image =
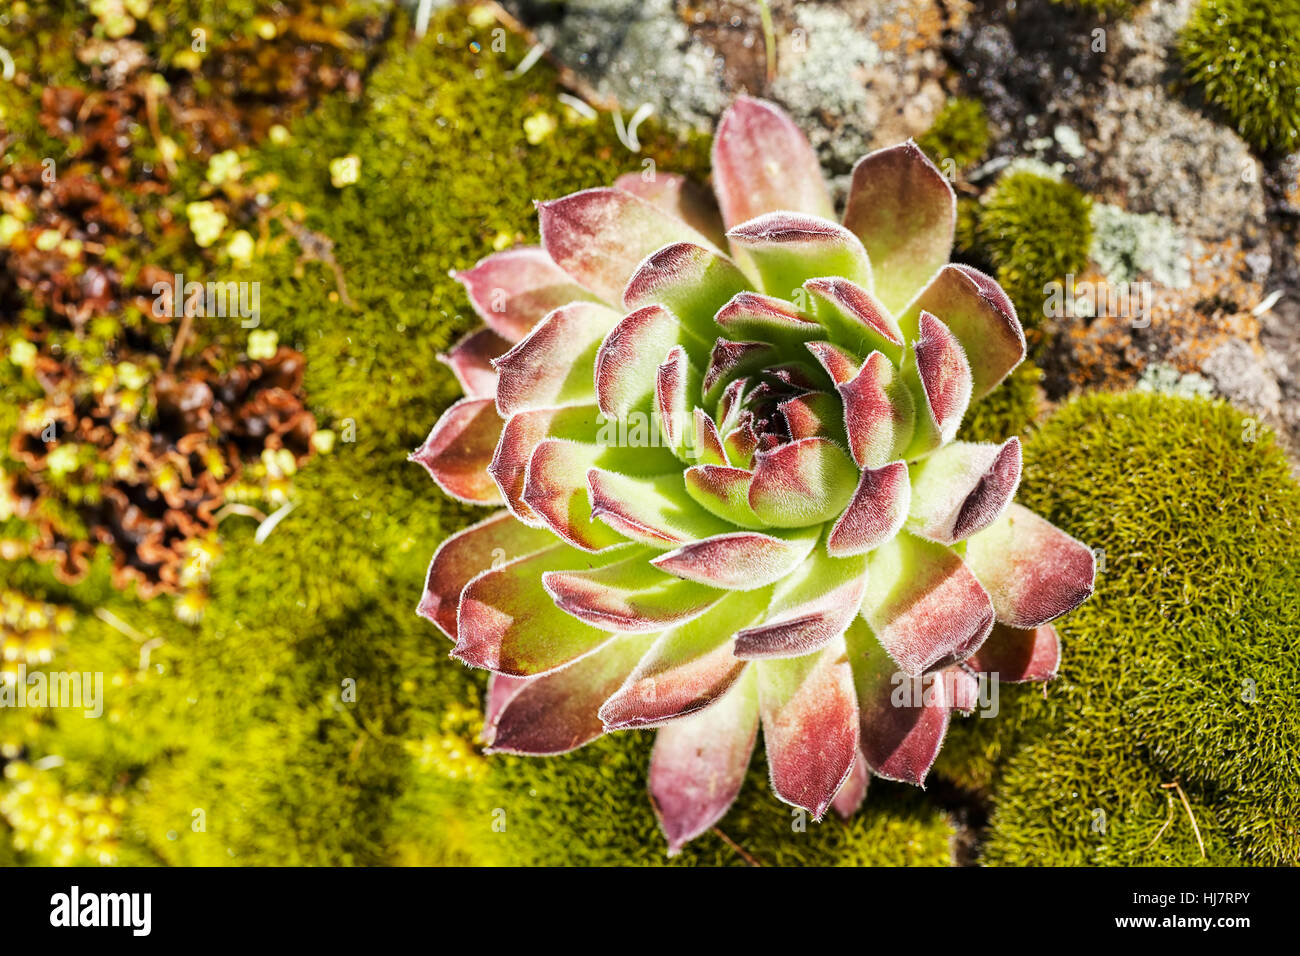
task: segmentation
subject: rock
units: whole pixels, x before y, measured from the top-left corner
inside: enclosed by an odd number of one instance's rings
[[[1280,407],[1281,391],[1277,381],[1261,356],[1246,343],[1240,340],[1228,340],[1215,349],[1202,365],[1202,372],[1214,385],[1216,391],[1241,409],[1256,412],[1266,417],[1277,416]]]
[[[942,34],[966,9],[960,4],[948,15],[939,0],[843,0],[839,2],[771,2],[776,44],[775,75],[768,82],[766,36],[756,4],[731,2],[697,3],[684,0],[573,0],[561,6],[530,0],[507,0],[503,5],[532,29],[553,54],[602,97],[629,111],[649,103],[658,119],[675,128],[710,131],[728,104],[739,92],[770,98],[784,106],[809,136],[839,193],[853,164],[863,153],[925,132],[947,98],[941,82],[948,69],[942,50]]]
[[[1128,21],[1101,22],[1090,14],[1042,0],[1023,0],[1015,5],[979,2],[963,27],[953,34],[949,46],[972,92],[984,100],[995,132],[995,155],[1037,158],[1049,164],[1061,163],[1071,180],[1102,200],[1135,213],[1155,213],[1170,219],[1187,238],[1211,242],[1237,236],[1253,243],[1263,227],[1265,208],[1259,164],[1240,137],[1168,90],[1180,74],[1171,52],[1195,0],[1153,0],[1139,8]]]

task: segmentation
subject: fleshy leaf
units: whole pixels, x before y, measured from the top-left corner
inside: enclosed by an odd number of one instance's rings
[[[827,541],[828,553],[838,557],[865,554],[876,549],[897,535],[906,520],[912,495],[907,463],[896,460],[879,468],[864,468],[851,501],[832,529]]]
[[[950,256],[956,220],[956,196],[948,180],[910,139],[902,144],[877,150],[861,158],[854,167],[843,224],[861,239],[876,269],[876,293],[889,310],[900,311]]]
[[[743,528],[761,528],[764,524],[749,505],[749,492],[754,475],[746,470],[729,466],[701,465],[688,468],[684,474],[687,492],[694,500],[711,513]]]
[[[760,520],[773,527],[799,527],[829,520],[839,515],[851,499],[859,474],[848,454],[832,441],[822,438],[807,438],[781,445],[769,452],[759,451],[755,454],[754,477],[749,489],[749,503]]]
[[[684,349],[678,346],[670,350],[663,363],[658,366],[655,373],[655,399],[659,430],[665,444],[683,463],[692,463],[695,458],[694,444],[694,403],[702,387],[702,375],[690,361]]]
[[[422,465],[445,493],[463,502],[475,504],[499,504],[503,501],[500,491],[488,472],[503,425],[492,398],[466,398],[455,403],[446,410],[421,446],[409,458]]]
[[[651,635],[616,635],[599,649],[567,666],[530,681],[513,695],[504,706],[491,733],[492,744],[488,752],[536,756],[555,755],[570,752],[599,737],[605,729],[597,713],[601,702],[620,685],[653,640]]]
[[[900,324],[906,334],[916,334],[922,309],[942,319],[961,344],[971,368],[973,385],[972,401],[979,399],[998,385],[1024,358],[1026,349],[1024,333],[1011,300],[993,278],[967,265],[951,264],[940,270],[900,317]]]
[[[852,380],[859,373],[862,363],[858,357],[843,347],[827,341],[814,341],[806,343],[806,348],[813,354],[832,381],[837,386]]]
[[[656,391],[656,378],[661,358],[680,346],[691,357],[703,361],[709,353],[710,344],[693,336],[682,327],[676,316],[663,306],[655,304],[638,309],[628,314],[608,332],[595,359],[595,392],[600,409],[605,416],[616,419],[649,411]]]
[[[713,145],[712,163],[714,182],[725,224],[729,227],[768,212],[791,210],[827,218],[833,216],[833,209],[817,158],[803,133],[779,107],[762,100],[741,96],[727,109],[718,125]]]
[[[496,395],[497,406],[503,417],[535,409],[590,403],[596,397],[591,371],[602,341],[620,320],[619,313],[598,303],[575,303],[558,308],[549,314],[521,341],[494,363],[500,378]]]
[[[744,291],[737,294],[716,313],[715,320],[727,338],[739,340],[752,339],[789,346],[820,337],[824,331],[819,324],[805,317],[789,302],[748,291]]]
[[[539,443],[529,461],[522,498],[525,504],[562,538],[577,547],[593,552],[622,542],[626,539],[608,524],[594,520],[588,488],[588,474],[593,467],[620,470],[619,464],[631,464],[642,456],[643,474],[657,467],[660,474],[675,471],[676,462],[661,448],[623,448],[588,444],[548,438]]]
[[[858,612],[866,586],[866,559],[861,556],[834,558],[818,547],[800,567],[777,583],[768,611],[762,623],[741,630],[736,636],[735,652],[737,657],[752,659],[795,656],[807,654],[843,633]]]
[[[736,294],[748,286],[748,279],[732,261],[720,253],[692,243],[673,243],[650,254],[631,276],[623,293],[623,303],[627,309],[636,309],[652,304],[660,304],[675,314],[697,335],[707,339],[715,338],[718,331],[713,318],[718,309]]]
[[[716,340],[703,376],[703,393],[705,404],[715,405],[725,389],[733,380],[751,373],[763,371],[777,362],[780,356],[779,350],[769,343],[757,341],[731,341],[721,337]]]
[[[903,532],[870,554],[866,594],[862,606],[862,615],[891,656],[908,674],[918,674],[939,662],[962,660],[975,651],[991,630],[994,610],[988,595],[958,555],[948,548]]]
[[[977,707],[979,702],[979,679],[964,663],[951,665],[938,672],[933,672],[929,675],[932,680],[941,680],[944,684],[944,692],[951,708],[969,716]]]
[[[715,704],[741,677],[747,664],[732,654],[732,638],[736,629],[756,619],[765,609],[768,591],[733,592],[700,616],[670,629],[661,634],[619,690],[606,701],[600,712],[608,730],[655,726],[685,717]]]
[[[489,672],[484,708],[484,716],[483,729],[479,737],[489,748],[495,735],[496,724],[505,708],[514,697],[536,677],[517,677],[493,672]]]
[[[628,191],[665,212],[685,222],[720,248],[724,241],[724,229],[720,212],[712,194],[699,184],[680,174],[655,170],[650,172],[634,172],[621,175],[614,182],[614,187]]]
[[[847,820],[860,808],[866,797],[871,775],[865,759],[859,751],[852,770],[832,802],[832,806],[841,817]]]
[[[539,526],[545,523],[523,500],[528,464],[537,445],[548,437],[577,441],[593,442],[597,440],[599,423],[598,409],[592,405],[552,409],[542,409],[516,414],[506,422],[488,470],[500,491],[507,506],[516,517],[528,524]]]
[[[921,313],[919,325],[919,336],[901,372],[916,401],[915,429],[907,457],[919,457],[952,440],[970,403],[972,391],[970,367],[958,341],[941,321],[926,311]]]
[[[912,501],[908,522],[909,531],[922,537],[945,544],[953,544],[987,527],[1007,508],[1018,489],[1021,473],[1021,448],[1019,439],[1014,436],[1001,445],[954,442],[939,449],[927,458],[913,466],[911,471]]]
[[[668,842],[670,856],[677,854],[686,843],[710,829],[724,816],[742,787],[753,752],[759,720],[756,677],[751,667],[731,690],[711,708],[659,728],[650,759],[649,790],[652,804]]]
[[[709,241],[681,220],[622,189],[596,188],[582,191],[560,199],[537,203],[542,245],[556,264],[580,284],[610,304],[620,302],[628,280],[647,256],[673,242],[689,242],[708,247]]]
[[[554,546],[556,540],[549,530],[530,527],[520,522],[507,511],[501,511],[480,522],[464,529],[444,540],[434,554],[427,573],[425,590],[417,610],[418,614],[433,622],[451,638],[456,639],[458,606],[461,593],[471,579],[486,569]]]
[[[819,529],[815,528],[779,536],[749,531],[732,531],[693,541],[653,559],[651,563],[672,575],[729,590],[751,590],[764,587],[785,578],[806,558],[818,540]]]
[[[1027,629],[1036,628],[1077,607],[1093,593],[1095,572],[1094,554],[1085,545],[1022,506],[1013,503],[992,525],[967,540],[965,562],[990,595],[999,621],[1017,628]]]
[[[734,467],[747,470],[752,467],[753,456],[759,446],[759,437],[751,421],[746,420],[733,429],[724,436],[723,443],[729,464]],[[746,511],[753,512],[748,507],[746,498]]]
[[[682,477],[678,472],[649,478],[628,476],[600,469],[591,469],[587,476],[593,518],[603,522],[630,539],[655,547],[669,547],[724,533],[731,529],[729,524],[713,515],[694,501],[686,491]]]
[[[496,394],[498,375],[492,362],[510,350],[511,343],[490,328],[483,328],[468,334],[456,343],[448,353],[438,355],[439,359],[449,366],[466,396],[470,398],[490,398]]]
[[[692,444],[689,450],[692,460],[702,465],[727,465],[727,458],[715,422],[702,408],[695,406],[692,411],[692,415],[694,427]]]
[[[465,286],[475,311],[489,327],[511,343],[526,336],[542,318],[556,308],[575,301],[595,301],[595,296],[576,282],[540,247],[522,246],[488,255],[469,270],[451,273],[453,277]]]
[[[942,684],[929,677],[912,676],[901,672],[865,623],[859,619],[845,635],[848,656],[851,661],[861,720],[860,746],[863,757],[873,773],[885,779],[922,785],[941,747],[948,726],[951,709]]]
[[[911,443],[916,429],[917,403],[904,377],[881,352],[872,352],[852,379],[837,386],[842,401],[850,451],[859,467],[877,468],[900,458]]]
[[[762,292],[787,299],[797,296],[806,280],[826,276],[840,276],[868,289],[872,284],[872,268],[866,252],[856,236],[831,220],[788,212],[771,212],[731,227],[727,234],[734,248],[742,249],[751,257],[762,280]]]
[[[1018,629],[997,621],[989,636],[976,652],[964,663],[975,671],[997,676],[1000,681],[1013,682],[1046,681],[1056,677],[1060,662],[1060,643],[1056,630],[1050,625],[1042,625],[1032,629]]]
[[[842,637],[835,639],[816,654],[757,662],[760,710],[771,779],[776,796],[785,803],[804,808],[819,821],[853,768],[857,756],[859,721],[852,676]]]
[[[560,608],[582,621],[607,630],[625,632],[647,632],[660,630],[686,621],[698,615],[721,599],[727,592],[672,576],[649,564],[650,551],[638,547],[625,560],[589,570],[568,570],[548,572],[542,576],[545,587]]]
[[[587,654],[608,640],[610,634],[572,618],[555,606],[542,586],[542,573],[559,569],[587,569],[594,560],[593,556],[558,543],[546,549],[480,573],[468,583],[461,594],[457,623],[457,643],[452,655],[470,665],[517,676],[531,676],[547,672]],[[611,561],[620,558],[621,554],[602,555],[600,560]]]
[[[897,322],[873,294],[855,283],[843,278],[832,277],[808,279],[803,286],[811,294],[818,324],[825,328],[829,339],[846,347],[857,354],[868,354],[873,351],[881,351],[896,365],[901,359],[905,345],[905,340]]]
[[[827,392],[814,391],[802,394],[781,403],[779,409],[793,439],[820,437],[828,438],[840,445],[847,447],[844,410],[841,400]]]

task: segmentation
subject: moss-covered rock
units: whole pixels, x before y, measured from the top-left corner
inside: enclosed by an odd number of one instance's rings
[[[1164,783],[1177,778],[1187,788],[1232,798],[1231,810],[1217,811],[1220,827],[1249,857],[1269,862],[1296,858],[1296,805],[1300,784],[1294,741],[1300,738],[1300,718],[1292,690],[1300,679],[1294,636],[1300,628],[1300,540],[1300,492],[1272,435],[1227,404],[1148,393],[1086,396],[1065,406],[1026,441],[1021,501],[1098,551],[1096,595],[1058,625],[1064,647],[1061,673],[1044,694],[1033,688],[1004,688],[998,720],[957,722],[937,768],[968,786],[991,790],[995,807],[1027,799],[1026,787],[1056,788],[1047,758],[1031,764],[1044,774],[1033,785],[1028,770],[1010,775],[1021,750],[1049,738],[1055,751],[1069,750],[1072,741],[1105,740],[1097,780],[1151,769]],[[994,839],[1001,821],[1022,819],[1014,814],[994,817]]]
[[[917,139],[917,143],[933,162],[946,172],[945,164],[950,162],[958,170],[972,166],[983,157],[989,145],[990,135],[987,115],[983,105],[978,99],[959,97],[948,100],[928,131]]]
[[[1032,171],[1012,168],[978,203],[964,203],[959,210],[957,246],[986,261],[995,269],[998,280],[1013,299],[1022,322],[1029,330],[1041,325],[1047,294],[1043,286],[1072,274],[1081,274],[1087,266],[1092,239],[1091,200],[1073,185]]]
[[[1261,151],[1288,152],[1300,148],[1300,7],[1290,0],[1202,0],[1179,36],[1178,52],[1188,79],[1200,90],[1207,102],[1225,115],[1246,142]]]

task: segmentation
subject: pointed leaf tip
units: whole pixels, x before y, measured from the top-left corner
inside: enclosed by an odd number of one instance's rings
[[[725,223],[729,227],[762,214],[779,210],[791,210],[828,218],[833,215],[833,207],[816,156],[804,135],[785,112],[770,102],[741,95],[727,110],[720,121],[714,138],[712,161],[715,188]]]

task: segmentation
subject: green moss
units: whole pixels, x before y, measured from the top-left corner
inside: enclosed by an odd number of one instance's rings
[[[140,864],[430,864],[532,860],[605,862],[667,859],[644,792],[647,736],[605,742],[559,761],[482,758],[473,744],[484,675],[448,660],[446,638],[414,614],[429,557],[440,541],[476,511],[448,500],[406,456],[456,395],[455,382],[435,356],[476,322],[460,287],[448,276],[505,243],[537,241],[532,201],[605,182],[653,157],[660,168],[705,174],[708,142],[670,138],[643,123],[641,155],[625,151],[608,120],[586,123],[557,101],[554,75],[541,63],[517,79],[506,75],[527,50],[513,38],[504,53],[492,52],[490,27],[472,28],[455,12],[436,16],[424,44],[408,44],[409,30],[400,24],[361,104],[335,97],[295,127],[288,145],[265,145],[246,159],[260,173],[279,177],[273,200],[306,213],[306,227],[329,239],[355,309],[342,303],[334,273],[290,241],[275,245],[239,279],[261,281],[262,326],[305,351],[307,391],[317,417],[340,436],[332,453],[314,458],[294,479],[294,507],[262,544],[253,543],[253,521],[235,514],[221,524],[224,554],[212,571],[210,603],[200,627],[181,626],[163,601],[140,605],[110,589],[105,555],[85,582],[69,589],[29,563],[0,565],[0,580],[72,606],[82,615],[54,667],[97,669],[121,679],[108,693],[109,714],[96,722],[65,712],[0,714],[0,740],[20,739],[31,761],[59,753],[64,764],[42,771],[53,792],[109,794],[125,802],[116,836],[118,862]],[[951,826],[917,794],[882,784],[854,823],[814,825],[790,848],[790,813],[771,796],[759,763],[741,806],[725,825],[766,861],[947,863]],[[342,189],[330,184],[329,160],[350,153],[360,158],[360,180]],[[560,128],[533,144],[523,122],[541,111],[555,117]],[[500,845],[490,828],[492,807],[509,811],[511,842]],[[739,857],[714,837],[701,858],[730,863]],[[211,338],[236,344],[246,332],[210,322]],[[153,640],[148,667],[141,670],[141,643]],[[343,700],[344,681],[355,681],[356,701]],[[122,628],[107,625],[96,612],[109,612]]]
[[[690,843],[678,857],[669,859],[646,793],[646,774],[653,733],[634,733],[605,738],[573,754],[549,759],[491,757],[491,775],[475,790],[474,809],[467,825],[475,829],[476,862],[496,865],[745,865],[744,856],[713,832]],[[820,824],[772,797],[764,755],[758,753],[737,803],[718,827],[752,858],[766,865],[843,865],[848,866],[949,865],[952,827],[946,817],[913,788],[875,780],[861,810],[846,822],[832,813]]]
[[[1023,325],[1031,329],[1041,325],[1046,297],[1045,285],[1086,269],[1092,239],[1091,200],[1071,184],[1027,171],[1013,171],[1003,175],[977,206],[968,203],[959,213],[957,237],[959,246],[985,259],[995,269],[998,280],[1013,299]]]
[[[987,114],[981,101],[971,98],[951,98],[945,104],[929,130],[918,139],[917,144],[942,170],[946,161],[950,161],[959,169],[968,168],[980,160],[987,150],[990,138]]]
[[[1187,78],[1200,89],[1207,102],[1222,112],[1249,144],[1262,151],[1285,152],[1300,148],[1300,7],[1290,0],[1202,0],[1181,33],[1178,48]]]
[[[1147,393],[1086,396],[1065,406],[1026,441],[1020,500],[1100,553],[1096,595],[1057,624],[1063,647],[1061,674],[1044,695],[1036,688],[1004,688],[998,720],[956,722],[937,768],[971,787],[993,788],[994,800],[1023,799],[1000,778],[1021,749],[1046,737],[1109,739],[1105,752],[1123,755],[1114,767],[1148,765],[1168,780],[1233,800],[1220,826],[1255,860],[1295,859],[1295,821],[1285,817],[1300,797],[1300,768],[1293,741],[1300,738],[1300,713],[1293,703],[1300,670],[1293,643],[1300,624],[1300,542],[1300,492],[1272,435],[1226,404]]]
[[[1066,735],[1037,742],[1018,751],[1006,768],[980,860],[986,865],[1109,866],[1234,866],[1242,863],[1227,826],[1228,808],[1184,787],[1190,808],[1190,816],[1170,778],[1137,760],[1103,732],[1092,736]]]
[[[1037,419],[1041,408],[1040,387],[1042,372],[1031,360],[1025,360],[993,391],[983,398],[973,403],[964,418],[958,438],[963,441],[1000,442],[1013,435],[1025,435]]]

